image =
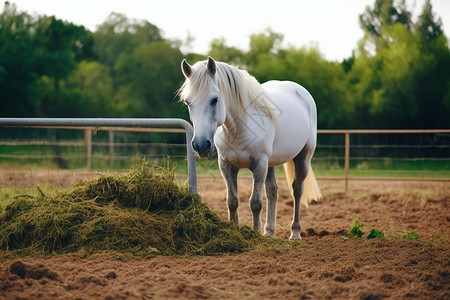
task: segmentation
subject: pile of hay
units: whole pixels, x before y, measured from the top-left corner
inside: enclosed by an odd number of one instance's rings
[[[239,252],[267,246],[287,245],[287,243],[262,236],[248,227],[235,225],[224,221],[206,204],[202,202],[198,194],[190,194],[187,187],[178,185],[175,180],[173,171],[167,169],[151,167],[144,162],[132,168],[129,172],[117,175],[101,175],[97,179],[81,182],[68,192],[56,191],[50,195],[45,195],[39,188],[36,196],[20,195],[0,212],[0,249],[8,252],[22,255],[79,253],[92,254],[111,251],[144,256],[151,254],[214,255],[226,252]]]

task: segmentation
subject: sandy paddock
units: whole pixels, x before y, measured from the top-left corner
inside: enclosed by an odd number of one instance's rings
[[[196,299],[374,299],[388,298],[450,299],[450,216],[448,207],[450,196],[450,183],[401,182],[350,182],[350,192],[343,193],[343,182],[318,181],[325,196],[323,200],[302,210],[302,230],[303,240],[291,250],[259,250],[238,254],[229,254],[213,257],[168,257],[154,256],[147,259],[99,255],[88,258],[72,255],[37,258],[28,257],[0,262],[0,299],[169,299],[173,298]],[[223,218],[227,218],[224,183],[220,177],[199,178],[199,190],[204,200],[212,206]],[[285,181],[280,177],[277,217],[277,237],[285,239],[289,236],[292,208]],[[341,238],[352,225],[351,216],[363,222],[366,235],[373,228],[382,231],[393,240],[345,240]],[[242,177],[239,181],[240,208],[239,215],[241,223],[251,225],[251,212],[248,205],[250,193],[251,179]],[[58,176],[52,184],[68,186],[73,181],[92,174],[72,174]],[[403,239],[404,232],[417,232],[420,241],[411,241]],[[8,184],[10,173],[3,171],[0,175],[2,188]],[[32,173],[36,183],[51,175]],[[26,172],[22,176],[16,172],[15,178],[26,178]]]

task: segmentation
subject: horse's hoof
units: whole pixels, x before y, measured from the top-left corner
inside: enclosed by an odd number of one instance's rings
[[[265,228],[264,233],[264,235],[269,236],[274,236],[275,234],[275,230],[267,228]]]
[[[300,233],[301,232],[292,232],[290,238],[288,239],[292,240],[296,240],[298,241],[302,239]]]

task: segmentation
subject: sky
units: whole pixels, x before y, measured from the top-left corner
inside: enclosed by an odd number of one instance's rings
[[[214,38],[224,38],[227,44],[247,51],[250,34],[260,33],[269,28],[284,35],[283,46],[306,47],[317,46],[326,59],[339,61],[350,56],[357,45],[357,41],[363,37],[363,32],[359,25],[359,15],[363,13],[366,6],[373,6],[375,0],[229,0],[221,1],[189,0],[41,0],[9,0],[17,5],[18,10],[40,15],[52,15],[75,24],[84,26],[94,32],[98,25],[102,24],[111,12],[122,13],[131,19],[146,20],[162,30],[164,38],[184,41],[189,35],[195,38],[189,51],[206,55]],[[445,34],[450,35],[450,0],[431,0],[434,12],[441,17]],[[406,0],[408,7],[414,12],[413,21],[421,11],[425,0]]]

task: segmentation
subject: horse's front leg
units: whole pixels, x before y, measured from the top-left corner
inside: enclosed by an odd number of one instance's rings
[[[262,204],[263,192],[265,180],[267,176],[268,170],[268,159],[264,157],[256,161],[251,164],[250,169],[253,174],[253,184],[252,193],[250,199],[250,207],[252,211],[253,215],[253,229],[259,231],[261,230],[261,225],[260,216],[262,208]]]
[[[237,225],[238,221],[238,210],[237,212],[239,202],[238,198],[237,187],[237,176],[239,170],[230,163],[222,159],[219,154],[219,165],[221,172],[222,176],[224,177],[227,188],[227,194],[228,216],[230,221],[234,221]]]
[[[266,222],[264,230],[264,234],[268,236],[274,236],[276,227],[276,209],[278,193],[278,187],[276,182],[275,173],[274,167],[269,167],[267,177],[265,182],[266,192],[267,205],[266,210]]]

